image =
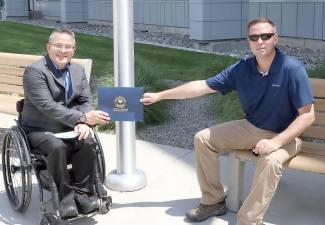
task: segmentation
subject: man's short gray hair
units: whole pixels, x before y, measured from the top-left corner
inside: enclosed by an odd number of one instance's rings
[[[247,26],[247,31],[249,34],[249,30],[251,27],[252,26],[259,23],[268,23],[274,28],[274,32],[276,32],[276,27],[273,21],[268,18],[264,17],[259,17],[261,18],[257,18],[250,21]]]
[[[74,45],[75,43],[75,36],[74,32],[66,28],[58,28],[60,29],[53,30],[50,36],[49,37],[48,43],[49,41],[49,43],[53,43],[55,34],[67,34],[73,37]]]

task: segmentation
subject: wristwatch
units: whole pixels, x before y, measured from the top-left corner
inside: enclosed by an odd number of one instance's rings
[[[79,118],[79,122],[82,123],[86,123],[86,116],[84,112],[82,112]]]

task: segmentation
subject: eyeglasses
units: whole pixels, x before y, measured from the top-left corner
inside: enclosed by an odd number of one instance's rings
[[[52,43],[48,43],[53,46],[54,46],[54,48],[58,50],[62,50],[65,49],[67,51],[71,51],[75,49],[75,47],[71,45],[66,45],[57,43],[57,44]]]
[[[264,40],[269,40],[271,37],[275,35],[275,33],[262,33],[264,34],[253,35],[249,35],[248,38],[250,41],[258,41],[260,37],[262,39],[260,40],[266,41]]]

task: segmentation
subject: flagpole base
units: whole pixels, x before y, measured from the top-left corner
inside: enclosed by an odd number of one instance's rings
[[[140,170],[136,170],[134,173],[128,174],[118,174],[116,169],[110,172],[110,173],[106,178],[106,186],[110,189],[116,191],[120,191],[124,192],[135,191],[141,189],[145,187],[147,183],[146,177],[144,172]]]

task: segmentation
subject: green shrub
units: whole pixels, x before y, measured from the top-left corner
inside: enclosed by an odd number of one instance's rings
[[[218,93],[217,95],[214,99],[214,101],[211,106],[216,115],[216,119],[219,123],[228,121],[233,120],[242,119],[244,118],[244,114],[241,108],[238,95],[236,92],[232,92],[224,96]]]

